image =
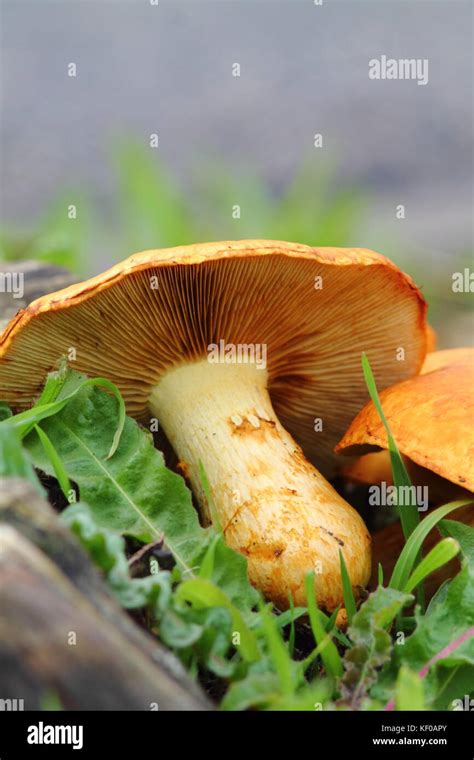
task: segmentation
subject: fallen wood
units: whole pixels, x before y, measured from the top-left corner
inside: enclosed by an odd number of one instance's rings
[[[0,269],[4,284],[0,291],[0,333],[17,311],[26,307],[29,303],[42,295],[64,288],[76,282],[79,278],[65,269],[42,262],[28,260],[24,261],[0,262]]]
[[[3,478],[0,482],[0,699],[23,699],[25,709],[40,709],[49,696],[56,696],[64,709],[116,710],[196,710],[209,709],[210,705],[198,687],[189,679],[178,661],[134,623],[109,594],[100,576],[77,541],[45,501],[25,481]]]

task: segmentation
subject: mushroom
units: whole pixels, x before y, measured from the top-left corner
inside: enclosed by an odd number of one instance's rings
[[[392,469],[390,455],[388,449],[384,449],[365,454],[356,458],[348,457],[349,461],[346,465],[340,467],[339,474],[346,481],[361,486],[366,486],[385,483],[389,486],[393,485]],[[455,499],[463,499],[469,497],[470,491],[438,475],[426,468],[418,465],[406,456],[401,455],[412,484],[416,486],[427,486],[431,505],[439,505]]]
[[[316,570],[316,593],[320,606],[330,611],[343,601],[339,555],[342,549],[354,589],[365,584],[370,574],[370,537],[360,516],[324,479],[334,470],[334,444],[368,397],[360,366],[361,351],[368,353],[380,389],[418,373],[426,351],[425,302],[412,280],[383,256],[364,249],[313,248],[299,244],[257,240],[202,244],[136,254],[97,277],[35,301],[12,320],[0,339],[0,396],[20,409],[30,405],[60,354],[75,354],[74,368],[92,375],[105,375],[120,388],[129,413],[141,421],[154,414],[184,465],[206,525],[212,519],[201,479],[200,463],[204,467],[218,520],[229,545],[247,557],[250,581],[280,608],[288,607],[290,591],[296,604],[305,604],[304,578],[309,571]],[[320,471],[308,463],[295,438]]]
[[[427,339],[427,343],[426,347],[427,353],[435,352],[437,347],[437,336],[436,332],[432,326],[427,322],[426,325]]]
[[[428,353],[419,376],[387,389],[379,395],[392,432],[403,457],[412,482],[416,486],[427,486],[430,504],[438,504],[471,497],[474,486],[474,348],[461,348]],[[362,455],[342,469],[342,474],[350,480],[366,484],[393,483],[386,437],[373,404],[368,404],[353,421],[337,448],[342,453],[356,453],[375,446],[383,449]],[[373,536],[373,565],[371,585],[377,586],[377,565],[382,564],[385,576],[389,577],[404,545],[405,540],[400,523],[396,522],[376,531]],[[442,582],[454,576],[460,567],[456,558],[429,576],[425,586],[426,599],[430,599]],[[452,514],[452,518],[474,527],[474,505],[470,503],[461,507]],[[437,530],[431,530],[424,545],[425,551],[429,551],[442,538]]]
[[[462,496],[464,491],[474,492],[474,348],[460,348],[434,352],[427,355],[420,375],[386,389],[379,396],[392,433],[400,451],[408,460],[408,468],[416,484],[424,484],[433,489],[434,501]],[[371,453],[364,452],[388,448],[386,432],[374,406],[371,401],[357,415],[336,447],[338,453],[365,455],[345,470],[346,475],[362,482],[391,482],[391,471],[387,452]]]

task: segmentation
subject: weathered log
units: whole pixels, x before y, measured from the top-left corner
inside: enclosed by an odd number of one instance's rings
[[[0,262],[0,271],[2,275],[2,282],[4,286],[0,289],[0,332],[19,309],[25,308],[29,303],[44,294],[64,288],[76,282],[79,278],[62,268],[36,261],[16,261],[14,262]]]
[[[3,478],[0,482],[0,699],[24,699],[25,709],[40,709],[51,694],[56,695],[65,709],[92,709],[146,710],[155,709],[201,710],[210,708],[210,704],[195,684],[189,679],[178,661],[135,624],[109,594],[102,580],[83,549],[46,502],[25,481]]]

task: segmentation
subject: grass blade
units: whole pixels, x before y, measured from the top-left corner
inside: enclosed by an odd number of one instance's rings
[[[208,478],[203,464],[201,460],[199,460],[199,473],[202,486],[208,505],[213,527],[217,532],[222,533],[222,528],[219,520],[217,511],[210,489]]]
[[[381,404],[372,370],[367,356],[364,351],[362,354],[362,367],[366,384],[372,401],[378,413],[386,431],[394,483],[397,489],[406,486],[412,486],[411,481],[400,453],[391,433],[386,417]],[[408,507],[397,508],[400,517],[402,528],[405,538],[408,538],[419,523],[420,519],[416,505],[412,505]]]
[[[384,572],[382,564],[379,561],[378,566],[377,574],[378,582],[378,586],[383,586],[384,580]]]
[[[290,590],[289,595],[289,602],[291,614],[290,633],[289,632],[288,647],[291,658],[294,654],[295,640],[295,621],[294,614],[295,612],[293,596]]]
[[[263,632],[266,638],[272,661],[280,681],[282,693],[286,695],[292,695],[295,690],[295,681],[291,658],[285,643],[274,621],[273,616],[261,601],[259,609]]]
[[[407,541],[399,557],[395,566],[390,580],[389,587],[401,590],[404,588],[408,581],[423,543],[428,534],[436,525],[441,520],[448,514],[462,506],[472,503],[472,500],[460,500],[445,505],[438,508],[425,517],[410,536]]]
[[[411,593],[416,587],[420,583],[429,575],[452,559],[459,553],[460,547],[459,543],[454,538],[445,538],[433,547],[433,548],[421,561],[416,567],[406,584],[403,590],[407,593]]]
[[[36,492],[44,496],[44,490],[35,472],[32,464],[22,446],[18,432],[10,427],[0,425],[0,477],[23,478],[32,484]]]
[[[46,381],[40,396],[32,408],[37,408],[48,405],[56,400],[61,392],[66,380],[68,372],[68,369],[65,357],[60,360],[60,366],[58,370],[48,374]],[[31,430],[35,427],[35,422],[31,422],[22,432],[22,438],[26,437]]]
[[[343,596],[349,625],[351,625],[353,617],[356,612],[356,602],[354,596],[353,590],[347,568],[343,554],[341,550],[339,550],[340,561],[343,592]]]
[[[74,493],[72,486],[67,474],[66,470],[60,457],[48,436],[37,424],[34,428],[37,434],[54,470],[55,476],[67,501],[70,502],[71,493]]]
[[[327,634],[319,618],[315,592],[315,574],[313,572],[306,575],[305,582],[305,586],[308,610],[312,631],[317,645],[321,645]],[[321,657],[327,671],[335,677],[340,677],[343,673],[343,668],[341,659],[333,640],[321,651]]]
[[[220,534],[216,534],[212,539],[207,549],[203,559],[198,573],[199,577],[207,580],[211,580],[214,571],[215,561],[216,548],[218,543],[220,539]]]

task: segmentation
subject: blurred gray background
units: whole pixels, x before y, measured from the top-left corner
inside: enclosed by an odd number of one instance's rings
[[[322,7],[309,0],[162,0],[155,7],[147,0],[1,0],[1,83],[2,87],[1,158],[1,212],[3,228],[32,228],[61,190],[70,186],[85,188],[99,214],[112,207],[116,180],[109,147],[127,134],[147,146],[150,133],[159,133],[159,158],[175,178],[182,195],[194,193],[191,176],[205,162],[223,162],[230,172],[250,171],[263,182],[269,195],[283,195],[303,162],[331,161],[337,183],[370,195],[370,204],[350,242],[389,253],[404,249],[407,261],[416,256],[418,268],[439,269],[442,277],[462,266],[473,250],[473,195],[472,174],[473,78],[472,2],[460,0],[324,0]],[[395,58],[429,58],[429,83],[422,87],[414,81],[373,81],[368,78],[368,61],[383,54]],[[95,255],[90,269],[98,270],[115,258],[105,244]],[[314,132],[323,133],[323,151],[313,148]],[[406,219],[396,220],[395,205],[405,204]],[[77,78],[67,77],[67,63],[77,64]],[[241,78],[231,77],[234,61],[241,65]]]

